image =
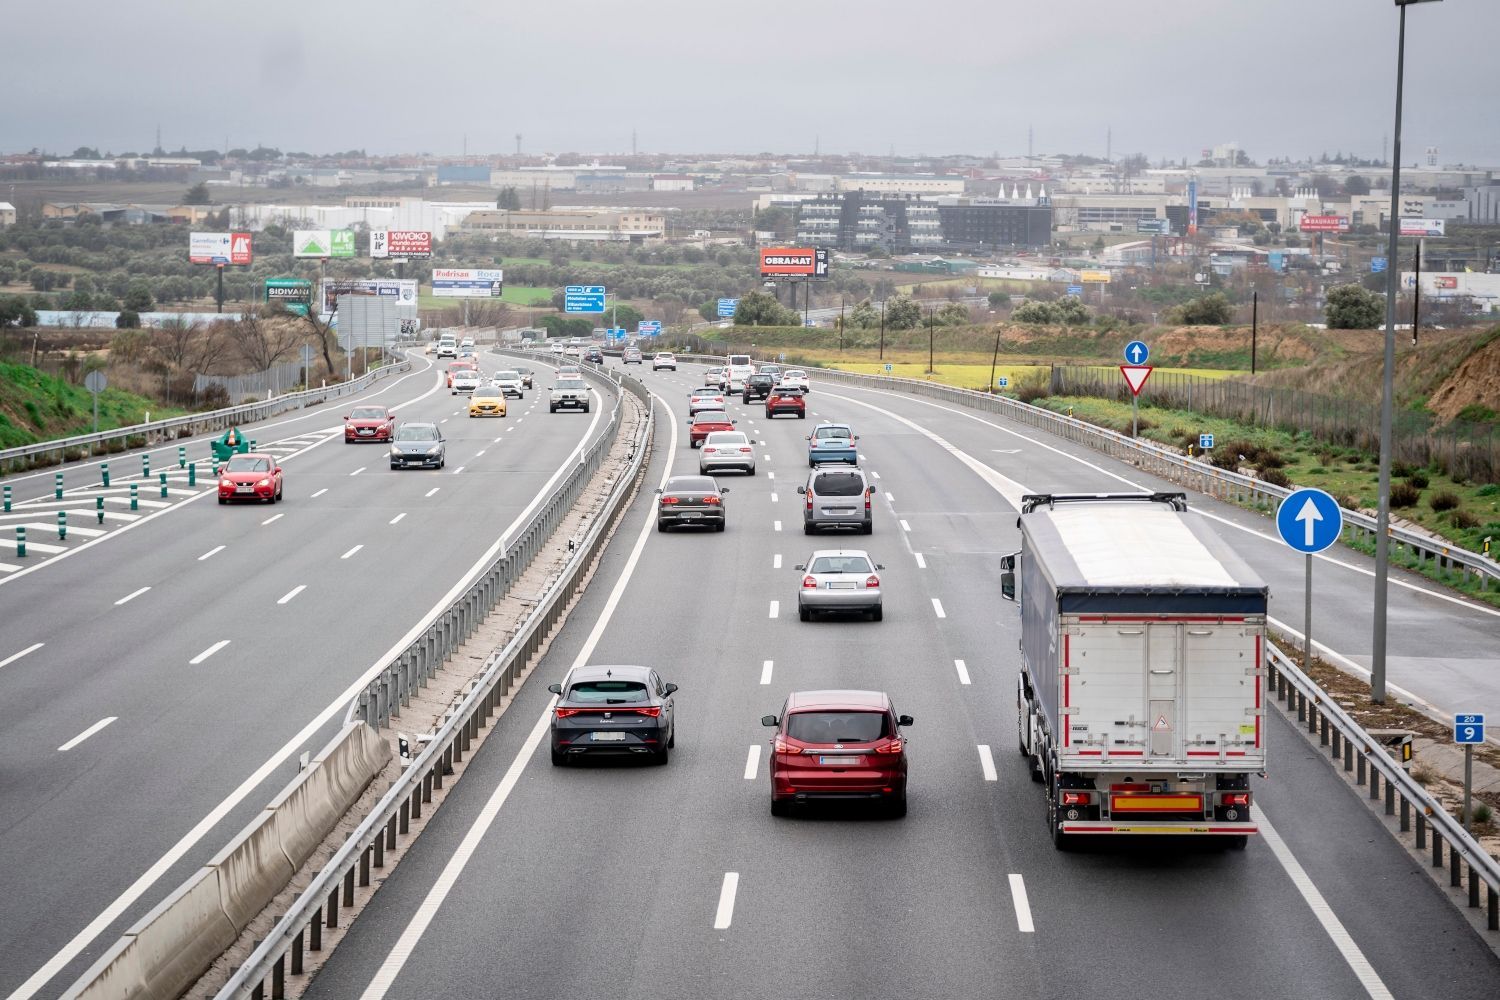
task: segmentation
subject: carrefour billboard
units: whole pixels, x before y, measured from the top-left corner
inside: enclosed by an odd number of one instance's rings
[[[190,238],[189,261],[195,264],[233,265],[249,265],[252,261],[252,235],[247,232],[191,232]]]

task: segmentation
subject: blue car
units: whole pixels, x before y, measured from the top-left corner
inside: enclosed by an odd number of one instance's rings
[[[844,462],[857,465],[858,457],[856,444],[859,439],[847,424],[823,423],[814,429],[813,433],[807,436],[809,466],[814,467],[827,463]]]

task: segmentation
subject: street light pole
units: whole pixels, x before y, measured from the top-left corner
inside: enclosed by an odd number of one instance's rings
[[[1393,0],[1399,9],[1398,48],[1393,146],[1386,290],[1386,315],[1380,429],[1375,584],[1373,615],[1371,700],[1382,705],[1386,699],[1387,617],[1389,550],[1390,484],[1392,459],[1395,329],[1398,282],[1397,256],[1400,227],[1400,195],[1401,133],[1406,5],[1435,0]]]
[[[927,372],[929,376],[934,374],[933,355],[934,313],[929,305],[928,312],[929,342],[929,366]]]
[[[881,308],[880,330],[879,353],[879,358],[883,363],[883,357],[885,330],[885,313],[886,305],[884,299],[882,299]]]

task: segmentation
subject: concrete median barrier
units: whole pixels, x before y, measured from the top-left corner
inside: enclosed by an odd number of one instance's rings
[[[268,811],[274,815],[281,846],[290,864],[299,868],[390,759],[390,746],[369,725],[355,721],[347,725],[322,751],[311,766],[269,804]]]

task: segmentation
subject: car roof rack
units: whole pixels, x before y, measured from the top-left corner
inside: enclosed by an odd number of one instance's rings
[[[1158,491],[1146,493],[1050,494],[1025,494],[1022,498],[1022,514],[1030,513],[1040,506],[1052,508],[1059,504],[1102,502],[1139,502],[1168,504],[1176,511],[1184,513],[1187,509],[1186,493]]]

